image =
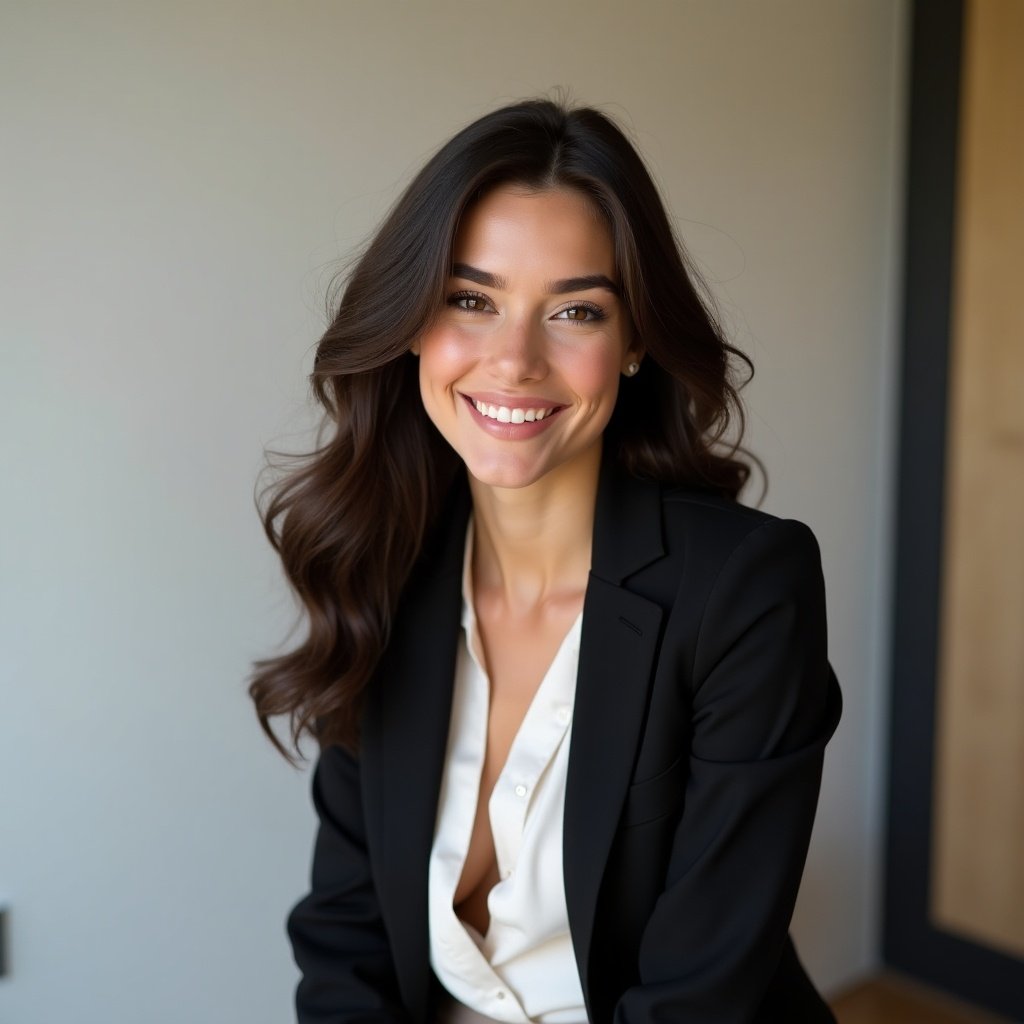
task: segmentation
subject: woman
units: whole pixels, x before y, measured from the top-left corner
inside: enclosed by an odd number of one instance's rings
[[[313,385],[331,428],[328,441],[278,485],[264,524],[309,617],[309,636],[295,651],[258,664],[251,691],[265,729],[272,715],[290,715],[293,744],[309,731],[321,745],[312,791],[319,820],[310,894],[290,913],[289,932],[302,977],[296,997],[300,1022],[380,1021],[701,1022],[816,1022],[834,1019],[803,971],[787,932],[815,813],[823,751],[841,713],[838,685],[827,660],[823,583],[816,539],[806,526],[737,504],[750,467],[720,443],[733,409],[742,420],[727,343],[695,291],[657,192],[639,157],[618,129],[599,112],[532,100],[495,111],[456,134],[415,177],[356,264],[316,356]]]

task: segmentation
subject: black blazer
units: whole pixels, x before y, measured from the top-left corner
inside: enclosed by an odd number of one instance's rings
[[[628,477],[605,460],[598,485],[591,568],[585,599],[564,816],[564,876],[571,933],[591,1024],[809,1024],[835,1020],[802,968],[787,934],[818,799],[823,750],[841,715],[841,691],[827,658],[825,600],[818,544],[809,527],[693,489],[666,487]],[[311,785],[319,820],[310,893],[291,912],[287,927],[302,978],[295,996],[300,1024],[431,1022],[441,988],[428,963],[427,874],[447,737],[460,618],[462,560],[469,490],[459,482],[438,532],[405,589],[388,647],[368,691],[359,757],[333,746],[322,750]]]

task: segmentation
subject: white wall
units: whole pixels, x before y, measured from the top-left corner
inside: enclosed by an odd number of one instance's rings
[[[0,980],[0,1018],[7,1024],[289,1020],[294,971],[283,932],[283,914],[304,889],[313,825],[305,776],[289,769],[261,738],[243,688],[248,662],[282,639],[292,608],[251,506],[262,446],[295,442],[329,263],[363,237],[424,157],[457,127],[497,104],[559,85],[621,117],[635,134],[694,253],[715,285],[730,331],[755,362],[750,439],[772,473],[767,509],[809,521],[822,543],[828,589],[831,656],[846,693],[846,718],[829,751],[822,805],[796,922],[797,941],[816,981],[831,991],[876,961],[888,530],[894,419],[905,3],[888,0],[740,0],[666,3],[522,2],[91,3],[5,0],[0,18],[0,136],[4,140],[0,269],[2,517],[0,536],[0,895],[11,902],[10,976]]]

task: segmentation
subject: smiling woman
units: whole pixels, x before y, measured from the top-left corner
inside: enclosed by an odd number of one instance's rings
[[[312,386],[328,417],[328,441],[277,483],[262,514],[308,620],[308,636],[295,650],[257,664],[250,690],[264,728],[286,756],[294,756],[269,728],[272,715],[290,716],[292,744],[308,731],[321,746],[312,784],[319,824],[310,890],[289,915],[289,932],[302,977],[295,1000],[300,1022],[460,1022],[825,1022],[833,1019],[805,973],[787,933],[816,807],[824,747],[837,725],[842,700],[826,651],[823,583],[817,542],[807,526],[738,503],[751,468],[739,455],[743,424],[732,360],[750,363],[726,341],[695,288],[650,175],[622,132],[600,112],[537,100],[502,108],[469,125],[443,146],[407,188],[355,267],[317,351]]]

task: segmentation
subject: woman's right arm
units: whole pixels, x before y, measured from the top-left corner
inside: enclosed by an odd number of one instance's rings
[[[329,746],[322,751],[312,776],[312,795],[319,822],[312,863],[311,892],[293,908],[286,922],[294,956],[302,976],[296,992],[297,1024],[408,1024],[410,1017],[401,1003],[389,939],[380,914],[366,842],[357,757],[339,746]]]

